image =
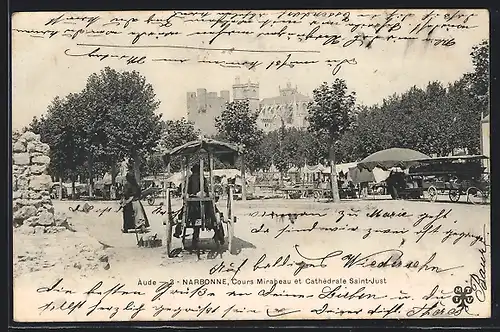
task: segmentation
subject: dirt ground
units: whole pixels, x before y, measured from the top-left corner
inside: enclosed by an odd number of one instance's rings
[[[89,202],[95,207],[89,212],[72,212],[68,209],[83,206],[86,202],[54,201],[55,210],[66,213],[77,232],[65,232],[53,234],[29,235],[14,233],[14,277],[29,277],[30,273],[41,271],[65,272],[80,274],[84,276],[100,271],[106,264],[99,264],[99,257],[106,255],[112,268],[110,272],[122,269],[126,270],[137,263],[150,267],[172,265],[188,261],[198,264],[196,255],[182,252],[179,258],[168,259],[164,246],[157,248],[140,248],[136,245],[138,236],[134,233],[123,234],[121,230],[122,220],[121,212],[117,212],[118,202]],[[290,222],[288,217],[282,222],[279,217],[262,216],[263,212],[281,214],[298,213],[302,212],[328,214],[325,217],[340,217],[339,211],[361,210],[366,211],[381,209],[387,211],[438,211],[442,209],[453,209],[453,214],[466,216],[471,228],[480,233],[481,228],[474,225],[477,220],[489,220],[489,206],[475,206],[467,204],[441,202],[435,203],[412,201],[372,200],[346,200],[338,204],[308,200],[274,200],[236,202],[235,246],[238,256],[245,257],[259,256],[278,247],[289,247],[306,239],[305,233],[288,234],[277,239],[269,241],[269,234],[275,235]],[[167,210],[158,203],[154,206],[144,205],[151,227],[147,235],[158,234],[165,245],[166,228],[163,224],[166,215],[160,214]],[[313,221],[317,219],[323,224],[324,217],[310,216],[298,216],[294,226],[310,227]],[[204,232],[202,236],[202,246],[208,250],[213,249],[210,232]],[[377,221],[375,227],[391,227],[390,219]],[[262,226],[269,229],[269,233],[253,233]],[[173,201],[173,210],[180,208],[181,203],[178,199]],[[328,239],[336,243],[343,240],[329,234]],[[315,242],[323,239],[324,235],[318,232],[315,237]],[[181,242],[174,238],[173,247],[181,247]],[[218,205],[223,212],[226,202],[222,201]],[[188,242],[191,237],[188,229]],[[208,259],[208,254],[202,258]]]
[[[222,257],[210,257],[212,241],[210,232],[201,233],[205,250],[199,262],[195,254],[184,252],[178,257],[169,258],[164,246],[156,248],[141,248],[137,246],[137,235],[121,233],[122,215],[116,202],[89,202],[94,208],[87,213],[69,211],[85,202],[54,201],[55,210],[66,213],[77,232],[63,232],[55,234],[25,235],[14,231],[13,261],[14,287],[19,296],[26,296],[34,284],[50,283],[60,276],[77,283],[82,280],[117,280],[137,284],[137,279],[207,277],[209,269],[220,263],[240,262],[246,259],[254,262],[265,254],[274,262],[279,255],[291,254],[295,260],[299,256],[317,257],[333,250],[370,252],[388,248],[407,248],[406,254],[408,258],[424,260],[431,252],[441,252],[448,257],[436,257],[435,264],[457,265],[473,258],[474,253],[465,249],[471,246],[481,244],[476,240],[483,232],[484,223],[489,225],[490,206],[443,202],[376,200],[345,200],[340,203],[316,202],[312,200],[294,200],[275,199],[255,201],[235,201],[235,213],[238,219],[235,225],[235,253],[224,252]],[[419,234],[398,234],[395,230],[423,228],[425,221],[419,226],[413,226],[423,212],[433,216],[451,209],[441,229],[424,235],[425,239],[417,241]],[[165,245],[164,216],[157,212],[166,208],[158,205],[150,206],[143,202],[151,225],[150,235],[158,234]],[[243,280],[254,278],[251,270],[244,270],[237,276]],[[408,278],[408,272],[402,272],[399,276],[392,274],[399,284]],[[340,269],[323,269],[322,275],[339,274]],[[269,272],[266,276],[271,279],[285,272]],[[173,210],[180,208],[181,200],[173,200]],[[225,213],[225,201],[217,203],[221,210]],[[173,247],[181,247],[180,241],[174,238]],[[360,272],[342,274],[346,276],[361,276]],[[422,284],[413,284],[417,288],[426,285],[423,278]],[[300,214],[291,220],[288,215],[294,213]],[[296,244],[300,246],[300,253],[294,249]],[[287,215],[282,219],[275,214]],[[394,212],[393,217],[384,214]],[[303,212],[314,215],[299,215]],[[374,216],[378,210],[380,216]]]

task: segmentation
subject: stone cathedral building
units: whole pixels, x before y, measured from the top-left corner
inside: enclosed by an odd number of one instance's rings
[[[257,125],[266,132],[269,132],[280,128],[283,123],[287,127],[303,128],[307,126],[306,115],[307,117],[307,105],[313,99],[298,92],[297,86],[293,87],[289,81],[284,89],[278,86],[279,95],[260,100],[259,92],[259,83],[249,81],[241,82],[237,76],[232,87],[232,101],[248,101],[250,110],[258,113]],[[205,88],[200,88],[195,92],[187,92],[187,108],[188,120],[194,123],[195,127],[201,131],[204,135],[208,136],[216,134],[217,130],[215,127],[215,118],[220,116],[225,107],[226,103],[230,102],[230,93],[226,90],[221,91],[219,96],[216,92],[207,92]]]
[[[299,94],[297,87],[292,88],[291,83],[287,83],[285,88],[278,87],[279,91],[279,95],[274,97],[265,98],[260,101],[258,123],[261,128],[266,132],[272,131],[280,128],[282,123],[287,127],[303,128],[307,126],[306,115],[307,117],[307,105],[313,99],[300,93]]]
[[[221,115],[222,112],[225,107],[226,103],[230,101],[230,92],[225,90],[220,92],[220,96],[215,92],[207,92],[207,90],[203,88],[199,88],[196,92],[187,92],[187,113],[188,121],[192,122],[196,128],[202,132],[203,134],[208,136],[216,134],[217,130],[215,126],[215,118]]]
[[[248,100],[250,110],[255,111],[259,110],[259,83],[253,83],[249,80],[245,83],[241,83],[239,77],[236,77],[235,82],[232,87],[233,93],[233,101],[241,101]]]

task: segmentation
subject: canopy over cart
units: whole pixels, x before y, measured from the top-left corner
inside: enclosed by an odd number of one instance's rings
[[[407,168],[418,163],[420,160],[431,159],[430,157],[420,152],[411,149],[401,148],[389,148],[391,149],[382,150],[374,153],[362,160],[357,164],[360,169],[364,168],[370,171],[377,167],[386,170],[395,167]]]
[[[234,144],[224,142],[211,139],[201,139],[186,143],[171,150],[163,156],[164,162],[168,165],[173,157],[180,156],[190,157],[199,153],[210,154],[217,157],[222,162],[234,165],[239,155],[243,154],[243,149]]]

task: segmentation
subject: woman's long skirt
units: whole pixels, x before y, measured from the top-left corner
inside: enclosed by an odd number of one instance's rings
[[[150,227],[149,221],[146,215],[144,208],[142,204],[139,200],[135,200],[126,205],[123,209],[123,230],[127,231],[131,229],[137,229],[143,226],[146,228]]]

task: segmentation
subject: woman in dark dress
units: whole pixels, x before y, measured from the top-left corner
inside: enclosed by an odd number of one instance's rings
[[[146,229],[150,227],[150,225],[143,206],[140,200],[141,196],[141,190],[133,174],[129,173],[125,176],[127,181],[123,189],[123,199],[122,203],[123,209],[123,225],[122,232],[127,233],[131,229],[136,229],[144,233]]]

